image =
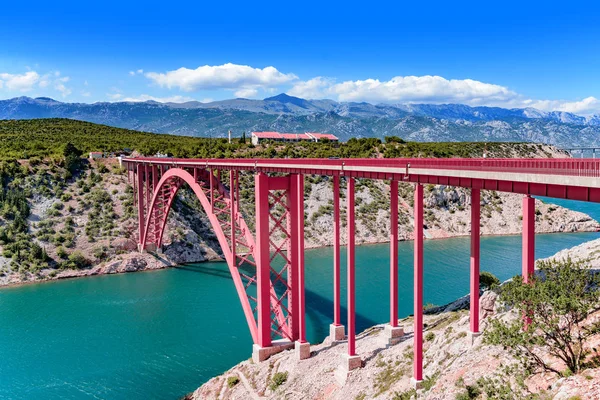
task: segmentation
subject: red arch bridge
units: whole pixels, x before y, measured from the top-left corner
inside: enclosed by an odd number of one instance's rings
[[[212,225],[233,279],[254,342],[253,357],[258,362],[285,348],[295,347],[299,359],[310,357],[310,346],[305,336],[304,263],[304,175],[320,175],[332,177],[334,206],[334,235],[333,248],[334,300],[333,319],[330,329],[333,340],[347,340],[347,353],[341,371],[347,371],[362,365],[355,346],[355,178],[364,178],[390,181],[390,319],[384,330],[390,344],[396,343],[404,333],[398,325],[398,182],[414,183],[414,358],[413,379],[417,383],[423,379],[423,184],[439,184],[471,188],[470,329],[472,336],[479,335],[479,267],[480,189],[486,189],[523,194],[522,273],[526,280],[534,271],[535,209],[533,195],[596,202],[600,202],[600,161],[589,159],[209,159],[126,158],[123,162],[133,183],[139,216],[139,249],[153,251],[161,248],[168,214],[178,190],[187,184],[198,198]],[[346,179],[347,279],[347,333],[340,322],[340,178]],[[250,230],[240,210],[240,170],[254,174],[255,203],[254,233]]]

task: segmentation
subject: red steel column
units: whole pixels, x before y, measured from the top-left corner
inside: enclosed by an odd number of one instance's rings
[[[209,182],[210,194],[211,212],[214,212],[214,171],[211,169],[209,169]]]
[[[398,326],[398,181],[391,180],[390,185],[390,324],[393,328]]]
[[[348,314],[347,318],[348,330],[348,356],[356,356],[355,345],[355,197],[354,199],[355,183],[354,178],[348,177],[347,180],[347,263],[347,310]]]
[[[472,333],[479,333],[479,286],[480,264],[480,190],[473,188],[471,191],[471,245],[470,268],[470,327]]]
[[[414,200],[414,297],[414,339],[413,354],[414,358],[413,371],[413,379],[418,382],[422,380],[423,358],[423,186],[417,182],[415,187]]]
[[[271,331],[270,327],[271,321],[270,298],[270,255],[269,232],[269,196],[268,177],[263,173],[259,173],[255,175],[255,185],[256,227],[256,241],[257,257],[256,261],[257,275],[257,295],[258,319],[257,323],[258,329],[258,345],[261,347],[269,347],[271,344]]]
[[[334,320],[333,322],[335,326],[341,326],[340,311],[340,263],[341,265],[340,256],[340,180],[340,176],[333,176],[333,208],[334,230],[333,252],[334,282]]]
[[[299,296],[301,295],[299,285],[299,264],[300,264],[298,235],[299,231],[298,210],[299,206],[298,181],[299,174],[290,174],[287,178],[289,181],[288,187],[289,187],[286,198],[288,210],[287,221],[287,228],[290,235],[287,245],[288,252],[287,256],[289,260],[287,275],[288,286],[292,289],[287,293],[288,303],[288,309],[291,317],[288,325],[290,330],[289,335],[294,340],[298,340],[300,335],[299,308]]]
[[[139,244],[143,243],[145,232],[145,209],[144,200],[145,196],[144,191],[144,177],[143,166],[140,164],[138,164],[136,177],[137,185],[138,220],[139,228]],[[141,247],[139,250],[142,251]]]
[[[236,207],[235,205],[236,199],[235,195],[237,183],[235,179],[235,171],[231,170],[230,173],[230,188],[229,192],[230,202],[230,211],[231,233],[231,250],[232,264],[237,266],[236,245]],[[196,169],[194,169],[194,173],[196,174]]]
[[[297,230],[297,249],[298,255],[297,260],[298,274],[297,272],[298,279],[297,284],[298,288],[296,292],[298,296],[299,332],[299,343],[306,343],[305,303],[305,282],[304,259],[304,176],[301,174],[297,174],[297,202],[296,206]]]
[[[528,195],[523,197],[522,207],[523,211],[522,224],[523,222],[522,233],[522,276],[527,284],[529,281],[529,277],[534,274],[535,254],[535,199]]]

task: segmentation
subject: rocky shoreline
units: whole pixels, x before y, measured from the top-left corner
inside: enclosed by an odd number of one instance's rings
[[[551,373],[542,373],[517,377],[508,372],[517,362],[501,347],[484,344],[481,336],[472,339],[469,335],[469,297],[465,296],[447,305],[428,312],[424,317],[424,385],[415,391],[410,380],[411,374],[413,333],[411,316],[398,321],[406,333],[397,345],[387,346],[382,324],[367,329],[357,335],[357,352],[362,358],[362,367],[351,372],[344,386],[336,380],[335,373],[341,363],[341,355],[345,353],[345,341],[334,342],[328,337],[321,343],[312,345],[310,359],[298,361],[293,350],[284,351],[259,364],[253,363],[251,359],[240,363],[221,375],[211,379],[185,398],[189,400],[212,399],[317,399],[321,400],[378,399],[428,399],[435,400],[464,398],[468,388],[477,385],[481,378],[489,378],[497,384],[511,381],[516,384],[515,398],[526,398],[527,393],[540,393],[546,399],[562,400],[575,399],[600,399],[600,368],[589,368],[577,375],[561,377]],[[480,298],[480,326],[483,333],[489,323],[489,317],[515,318],[512,312],[497,302],[498,295],[492,291],[485,291]],[[567,257],[591,260],[590,267],[595,268],[600,262],[600,238],[560,252],[547,259],[563,259]],[[590,324],[600,322],[600,309],[588,317]],[[600,347],[600,333],[591,339],[590,347]],[[281,382],[275,376],[285,376],[285,381]]]

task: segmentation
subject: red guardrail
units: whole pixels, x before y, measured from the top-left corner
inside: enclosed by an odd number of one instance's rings
[[[142,163],[160,163],[195,166],[204,165],[211,165],[212,163],[227,164],[233,167],[243,164],[251,163],[258,167],[277,164],[277,169],[293,168],[299,166],[305,167],[309,166],[317,170],[321,169],[326,170],[332,167],[383,167],[405,169],[409,164],[410,168],[433,169],[447,169],[484,171],[504,173],[526,173],[556,175],[583,176],[588,177],[600,177],[600,159],[517,159],[513,158],[505,159],[480,159],[449,158],[445,159],[423,158],[369,159],[282,159],[278,158],[272,159],[192,159],[158,158],[148,157],[150,158],[125,158],[123,162]]]

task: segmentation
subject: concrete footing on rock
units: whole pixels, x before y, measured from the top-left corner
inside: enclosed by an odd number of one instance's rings
[[[480,332],[468,332],[468,335],[467,335],[470,345],[472,346],[474,345],[477,338],[481,336],[482,333]]]
[[[253,345],[252,359],[256,363],[262,362],[269,358],[269,357],[282,351],[294,348],[294,343],[288,340],[282,339],[280,340],[274,340],[271,346],[267,347],[262,347],[256,344]]]
[[[329,337],[330,337],[332,341],[341,341],[345,339],[345,326],[341,325],[330,324],[330,332]]]
[[[349,375],[352,370],[362,367],[362,361],[361,357],[357,355],[353,356],[350,356],[346,354],[342,354],[342,362],[340,366],[336,370],[334,374],[336,380],[341,386],[345,385]]]
[[[404,334],[404,331],[402,327],[393,327],[390,325],[385,325],[382,335],[385,345],[390,346],[394,345],[400,342]]]
[[[149,252],[155,252],[157,248],[156,244],[152,243],[150,243],[146,244],[145,248],[142,247],[142,244],[138,243],[138,250],[140,253]]]
[[[411,382],[411,386],[416,390],[418,390],[422,388],[423,386],[423,380],[417,380],[413,377],[411,377],[410,382]]]
[[[309,342],[302,342],[296,341],[295,344],[295,355],[297,360],[303,360],[309,358],[311,353],[310,344]]]

